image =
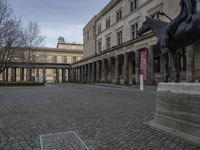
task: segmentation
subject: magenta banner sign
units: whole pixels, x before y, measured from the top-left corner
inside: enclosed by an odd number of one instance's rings
[[[147,84],[147,68],[148,54],[147,50],[142,50],[140,53],[140,75],[143,75],[144,83],[145,84]]]

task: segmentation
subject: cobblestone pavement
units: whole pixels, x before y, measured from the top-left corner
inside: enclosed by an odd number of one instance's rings
[[[148,90],[144,92],[140,92],[136,89],[132,88],[122,88],[106,87],[91,85],[67,84],[56,85],[43,87],[0,88],[0,150],[40,150],[40,135],[44,135],[52,133],[58,133],[62,132],[75,131],[78,135],[88,147],[91,150],[193,150],[200,149],[186,142],[154,130],[148,127],[145,123],[152,119],[155,109],[155,90]]]

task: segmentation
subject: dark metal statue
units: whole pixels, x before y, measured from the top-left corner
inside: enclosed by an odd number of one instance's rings
[[[178,55],[178,50],[183,49],[187,46],[191,45],[195,42],[200,39],[200,12],[195,12],[196,1],[194,0],[181,0],[181,13],[174,19],[173,19],[170,23],[151,18],[152,17],[146,17],[146,21],[145,21],[140,29],[139,28],[138,35],[140,36],[145,33],[151,30],[152,30],[157,37],[158,39],[158,45],[161,51],[161,55],[164,55],[166,62],[166,82],[168,82],[169,76],[169,53],[171,54],[176,72],[176,78],[175,82],[180,82],[180,58]]]

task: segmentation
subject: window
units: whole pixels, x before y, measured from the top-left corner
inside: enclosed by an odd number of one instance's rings
[[[97,43],[98,48],[98,52],[100,52],[102,49],[102,43],[100,39]]]
[[[160,57],[154,57],[154,73],[160,73]]]
[[[136,39],[137,38],[138,24],[136,23],[131,26],[132,30],[132,39]]]
[[[66,65],[67,61],[67,56],[63,56],[63,63],[65,63]]]
[[[131,12],[138,8],[138,0],[134,0],[130,2],[130,10]]]
[[[116,17],[118,18],[116,18],[118,22],[121,18],[122,20],[122,10],[121,8],[118,12],[117,10]]]
[[[107,37],[106,40],[106,47],[107,49],[111,48],[111,37]]]
[[[52,63],[57,63],[57,56],[52,56]]]
[[[123,41],[122,36],[123,35],[122,31],[121,31],[117,33],[117,44],[120,45],[122,44],[122,39]]]
[[[76,56],[73,56],[72,60],[73,58],[72,62],[73,60],[73,63],[76,62],[77,58]]]
[[[32,61],[35,62],[36,60],[36,55],[34,54],[32,54]]]
[[[97,30],[98,34],[97,32],[98,36],[101,32],[101,26],[102,25],[98,26]]]
[[[110,27],[111,21],[110,23],[110,18],[109,18],[107,19],[106,20],[106,29]]]
[[[89,41],[89,30],[84,36],[84,42],[85,42]]]

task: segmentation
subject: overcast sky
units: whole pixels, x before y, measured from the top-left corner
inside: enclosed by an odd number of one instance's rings
[[[24,23],[28,23],[30,21],[36,21],[40,25],[42,34],[47,37],[46,42],[46,47],[56,47],[58,37],[63,36],[67,42],[73,42],[82,43],[83,39],[82,34],[82,28],[88,23],[90,19],[102,9],[110,0],[9,0],[10,4],[14,11],[17,17],[21,17]]]

